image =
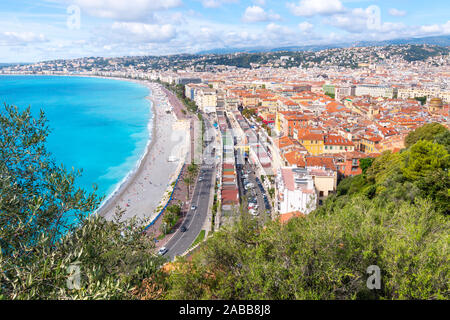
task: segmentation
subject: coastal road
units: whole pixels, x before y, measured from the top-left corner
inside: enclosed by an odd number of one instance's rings
[[[181,255],[189,249],[201,231],[208,216],[208,210],[211,194],[214,190],[215,178],[215,165],[208,161],[200,165],[199,179],[196,183],[192,197],[191,205],[182,225],[186,227],[187,231],[183,232],[179,229],[165,246],[168,250],[165,256],[172,260],[177,256]],[[203,156],[209,158],[213,155],[208,147],[209,143],[207,141],[207,147],[204,151]],[[205,119],[206,129],[212,128],[211,123]],[[205,140],[209,140],[207,133],[205,136]],[[191,206],[197,207],[192,211]]]

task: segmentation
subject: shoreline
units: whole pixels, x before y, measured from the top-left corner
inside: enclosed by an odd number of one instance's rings
[[[151,130],[150,135],[145,148],[143,155],[139,159],[133,169],[129,171],[125,177],[121,181],[117,183],[115,188],[110,194],[106,196],[105,200],[102,202],[97,210],[92,213],[101,215],[99,216],[104,216],[114,201],[116,197],[119,197],[129,186],[133,181],[136,175],[139,175],[142,164],[150,154],[153,147],[156,142],[156,128],[157,124],[156,117],[157,119],[156,110],[156,102],[152,97],[153,92],[145,83],[139,83],[149,89],[150,93],[151,94],[144,99],[150,100],[150,107],[152,114],[151,118],[149,119],[148,126],[151,125]],[[123,80],[118,78],[114,78],[114,80]],[[97,77],[104,79],[103,77]],[[105,78],[110,79],[112,78]]]
[[[182,151],[187,148],[186,141],[174,141],[173,132],[178,131],[185,131],[180,134],[185,137],[190,133],[185,129],[175,125],[179,120],[174,109],[169,115],[161,104],[170,104],[166,95],[155,97],[156,87],[163,88],[158,84],[149,80],[130,79],[128,78],[73,74],[63,75],[25,75],[21,76],[75,77],[107,79],[121,81],[133,82],[149,89],[149,94],[145,97],[150,105],[151,113],[148,122],[149,137],[143,153],[135,165],[122,180],[115,185],[113,191],[108,194],[96,210],[90,214],[97,214],[110,221],[114,216],[118,206],[125,211],[122,220],[134,217],[154,219],[156,215],[155,210],[164,198],[170,183],[177,174],[180,163],[184,162],[184,155],[180,155],[176,162],[164,162],[173,154],[168,154],[169,151]],[[147,185],[147,189],[143,188],[145,182],[156,180],[151,187]],[[166,143],[165,139],[172,134],[172,140]],[[6,76],[17,76],[14,74],[0,74]],[[162,154],[162,158],[154,159]],[[155,163],[159,161],[159,166]]]
[[[176,131],[181,131],[173,128],[178,121],[176,114],[173,110],[169,115],[160,103],[169,100],[164,97],[164,101],[160,101],[155,97],[154,86],[161,86],[150,81],[110,77],[106,77],[94,76],[98,78],[110,79],[133,82],[145,86],[152,94],[146,97],[151,105],[153,115],[149,122],[152,127],[149,142],[146,147],[145,151],[133,170],[128,173],[113,192],[109,194],[104,201],[94,213],[99,215],[107,219],[114,217],[118,205],[125,213],[123,219],[134,217],[155,219],[161,201],[165,198],[169,186],[173,179],[177,174],[180,165],[184,160],[184,156],[179,156],[176,162],[169,163],[165,162],[173,154],[168,154],[175,149],[180,152],[187,147],[184,141],[179,142],[173,139],[169,143],[164,140]],[[186,136],[185,128],[182,133],[182,136]],[[146,182],[150,182],[151,186],[147,185]],[[160,165],[155,164],[159,161]],[[159,157],[162,153],[163,157]],[[155,184],[151,183],[155,180]],[[150,191],[150,188],[155,190]]]

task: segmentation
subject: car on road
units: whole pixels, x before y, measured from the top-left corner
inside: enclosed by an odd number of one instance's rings
[[[167,253],[168,251],[169,250],[165,247],[161,247],[158,252],[158,254],[162,256],[163,255]]]
[[[248,179],[249,175],[248,174],[244,174],[243,177],[246,179]]]
[[[191,210],[196,210],[197,206],[193,205],[191,206]]]
[[[183,225],[182,227],[181,225],[180,231],[183,232],[187,231],[187,228]]]
[[[252,183],[248,183],[244,185],[248,188],[253,188],[254,186],[254,184]]]
[[[203,177],[199,177],[198,181],[200,182],[203,181]]]

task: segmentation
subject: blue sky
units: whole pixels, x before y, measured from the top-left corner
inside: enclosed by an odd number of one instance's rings
[[[218,48],[271,47],[295,45],[326,44],[362,40],[377,40],[450,34],[450,0],[421,1],[415,0],[290,0],[286,1],[264,0],[16,0],[0,2],[0,62],[33,62],[61,58],[72,58],[88,56],[157,55],[189,53]]]

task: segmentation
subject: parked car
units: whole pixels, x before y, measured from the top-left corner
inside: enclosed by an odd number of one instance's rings
[[[196,210],[197,206],[193,205],[191,206],[191,210]]]
[[[243,177],[246,179],[248,179],[249,175],[248,174],[244,174]]]
[[[254,184],[252,183],[247,183],[246,186],[248,188],[253,188],[254,186]]]
[[[259,215],[258,211],[253,209],[250,209],[249,212],[251,215],[255,216]]]
[[[163,255],[167,253],[168,251],[169,250],[165,247],[161,247],[158,252],[158,254],[162,256]]]
[[[187,228],[183,225],[182,227],[181,225],[180,231],[183,232],[187,231]]]

